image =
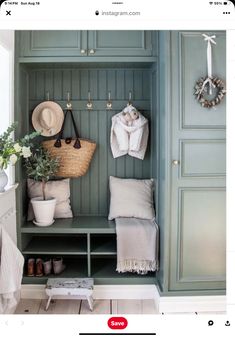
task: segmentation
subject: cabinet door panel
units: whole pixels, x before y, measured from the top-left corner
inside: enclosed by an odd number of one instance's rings
[[[182,165],[181,166],[181,176],[186,178],[187,177],[224,177],[226,172],[226,145],[225,140],[220,139],[218,140],[209,139],[211,140],[204,139],[190,140],[184,139],[181,143],[181,154],[180,156]]]
[[[51,56],[87,56],[91,57],[98,56],[152,56],[152,45],[151,41],[152,33],[149,31],[23,31],[19,33],[21,37],[20,44],[20,56],[25,57],[38,56],[36,57]]]
[[[216,282],[223,281],[225,277],[226,255],[226,249],[225,245],[226,239],[226,232],[224,227],[225,211],[225,190],[214,188],[183,188],[178,190],[179,204],[179,214],[177,226],[177,256],[178,264],[173,268],[179,287],[190,288],[199,286],[196,283],[201,282],[204,287],[211,287],[211,281]]]
[[[151,36],[151,32],[141,31],[88,31],[88,53],[89,55],[89,50],[93,49],[95,53],[92,55],[97,56],[152,56]]]
[[[212,109],[202,108],[192,93],[196,82],[200,78],[206,76],[207,72],[206,52],[207,44],[201,34],[197,32],[182,32],[179,37],[179,50],[181,59],[180,63],[181,73],[181,78],[182,89],[180,94],[181,96],[181,113],[182,127],[186,129],[221,129],[225,128],[226,118],[225,110],[226,108],[226,96],[219,105]],[[225,80],[226,74],[226,38],[224,32],[216,32],[216,45],[213,44],[212,49],[212,66],[213,76],[217,76],[223,80]]]
[[[25,32],[21,32],[21,56],[82,56],[81,49],[86,49],[86,39],[87,35],[86,31],[27,31]]]
[[[194,98],[192,92],[183,95],[186,87],[192,87],[194,83],[189,74],[195,71],[197,64],[197,53],[193,54],[193,50],[201,46],[202,32],[186,33],[194,41],[190,44],[181,44],[186,32],[172,32],[172,48],[176,52],[172,54],[171,62],[172,76],[172,109],[171,113],[172,123],[172,130],[171,147],[172,151],[171,174],[171,210],[170,251],[170,263],[169,290],[175,291],[194,290],[212,290],[225,289],[226,267],[226,237],[225,202],[225,171],[226,165],[225,150],[225,132],[221,127],[214,131],[212,127],[208,128],[207,120],[199,116],[207,114],[207,110],[198,104],[194,108],[189,104]],[[199,129],[185,128],[182,124],[182,111],[186,117],[189,113],[196,116]],[[218,43],[214,52],[218,58],[218,65],[223,73],[225,69],[223,58],[225,51]],[[221,120],[225,120],[225,101],[216,107]],[[191,58],[191,67],[185,67],[185,59]],[[226,38],[224,32],[217,34],[220,40]],[[181,100],[182,94],[184,97],[184,105]],[[206,42],[204,48],[206,56]]]

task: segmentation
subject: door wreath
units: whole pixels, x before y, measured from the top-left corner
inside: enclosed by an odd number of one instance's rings
[[[207,77],[201,77],[196,83],[194,87],[194,94],[197,100],[201,105],[203,107],[207,108],[211,108],[221,103],[226,93],[226,87],[224,81],[222,80],[218,77],[212,76],[212,47],[211,43],[215,44],[217,43],[213,40],[217,37],[215,35],[211,36],[205,35],[207,34],[201,34],[204,36],[204,40],[207,41],[207,70],[208,74]],[[206,98],[204,97],[207,95],[212,95],[212,88],[216,88],[217,90],[216,94],[212,99]]]
[[[211,77],[213,78],[204,77],[206,78],[201,77],[196,83],[195,88],[194,86],[195,91],[194,94],[196,98],[201,105],[201,106],[206,108],[210,108],[216,105],[220,104],[226,93],[226,88],[225,84],[221,79],[217,77]],[[206,83],[210,83],[213,87],[218,89],[217,92],[216,96],[214,98],[210,100],[205,98],[205,96],[207,93]]]

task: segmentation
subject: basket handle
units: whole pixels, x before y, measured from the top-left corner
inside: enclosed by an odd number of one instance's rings
[[[64,120],[62,126],[62,127],[54,145],[56,147],[61,147],[61,139],[63,139],[63,133],[65,125],[65,123],[68,112],[70,113],[72,120],[73,127],[75,132],[76,138],[75,142],[73,146],[77,149],[81,148],[81,144],[80,143],[78,131],[74,118],[72,111],[73,110],[66,110]],[[68,144],[70,144],[72,139],[73,138],[69,137],[65,139],[65,143]]]

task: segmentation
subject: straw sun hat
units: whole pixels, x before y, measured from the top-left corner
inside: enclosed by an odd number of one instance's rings
[[[59,104],[56,103],[52,101],[45,101],[36,106],[36,107],[33,112],[32,117],[32,122],[33,126],[36,131],[40,131],[42,136],[49,137],[57,134],[61,129],[63,122],[64,118],[64,114],[62,109]]]

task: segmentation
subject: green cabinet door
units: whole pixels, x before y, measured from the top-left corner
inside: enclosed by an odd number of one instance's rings
[[[19,42],[20,56],[23,57],[67,57],[74,56],[78,57],[115,56],[126,56],[135,57],[152,56],[152,45],[151,43],[152,31],[22,31],[17,33],[20,38]]]
[[[172,104],[171,116],[172,124],[171,135],[171,160],[169,164],[171,171],[171,199],[170,252],[169,291],[193,290],[214,290],[225,289],[226,259],[225,188],[226,152],[225,139],[225,100],[214,109],[202,108],[193,95],[195,82],[202,76],[206,76],[206,51],[207,45],[203,38],[202,32],[172,32],[171,38]],[[226,73],[225,64],[226,37],[224,32],[210,32],[216,35],[216,46],[213,46],[213,73],[225,80]]]
[[[104,31],[88,31],[88,55],[95,56],[152,56],[151,31],[125,31],[121,30],[111,31]]]
[[[20,35],[20,41],[19,45],[21,57],[31,57],[35,56],[39,57],[54,56],[52,57],[61,56],[82,56],[86,55],[87,51],[87,31],[56,31],[50,30],[48,31],[22,31],[17,33]]]

